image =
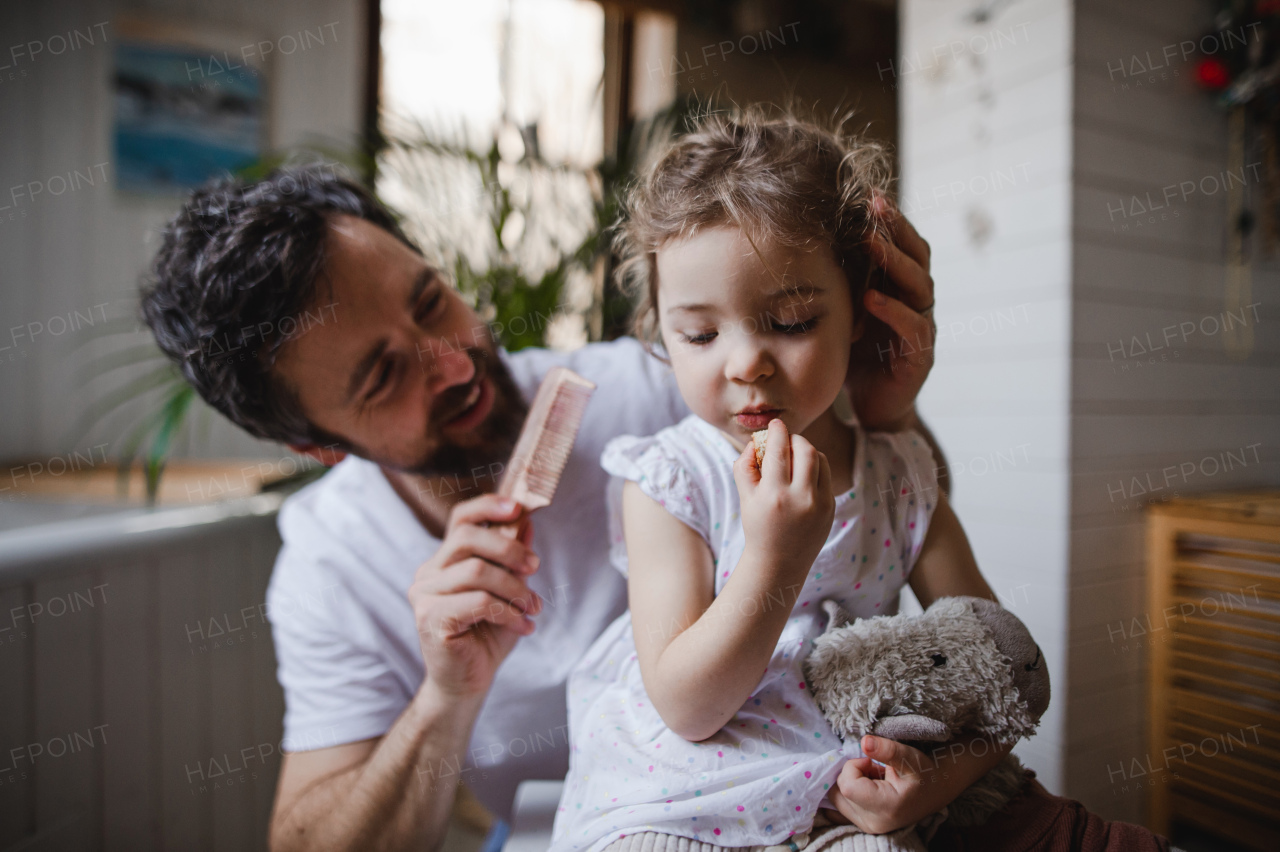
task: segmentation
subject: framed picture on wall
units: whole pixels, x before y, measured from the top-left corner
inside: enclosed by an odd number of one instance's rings
[[[118,189],[145,194],[178,194],[218,175],[237,171],[257,162],[268,148],[269,80],[266,57],[258,54],[258,40],[251,34],[221,31],[216,28],[131,18],[119,23],[112,78],[114,108],[113,143]]]

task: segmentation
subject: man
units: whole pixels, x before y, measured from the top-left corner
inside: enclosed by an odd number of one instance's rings
[[[509,356],[497,346],[486,324],[401,232],[391,215],[363,189],[340,177],[315,168],[276,172],[256,184],[222,183],[196,192],[166,230],[142,308],[159,344],[207,402],[252,434],[287,444],[335,469],[287,501],[278,520],[284,543],[267,593],[286,708],[284,756],[270,834],[273,849],[432,849],[440,843],[460,781],[497,814],[506,815],[520,779],[563,777],[567,764],[564,677],[593,639],[625,608],[625,584],[607,562],[601,448],[618,433],[653,434],[688,413],[665,367],[633,340],[591,345],[570,354],[530,349]],[[909,304],[869,294],[866,308],[916,345],[884,347],[886,366],[850,383],[862,423],[886,430],[918,426],[912,402],[931,364],[932,323],[917,310],[932,304],[928,246],[899,218],[894,243],[879,241],[870,250]],[[553,505],[528,519],[492,494],[541,376],[555,364],[565,364],[598,384]],[[488,524],[519,521],[519,538],[508,539]],[[885,741],[884,763],[897,763],[897,746]]]

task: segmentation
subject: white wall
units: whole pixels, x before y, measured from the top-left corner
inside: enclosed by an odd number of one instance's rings
[[[974,4],[960,0],[907,0],[901,6],[902,58],[896,73],[900,92],[902,204],[932,248],[933,275],[937,283],[937,363],[922,395],[920,409],[947,452],[954,470],[953,501],[985,576],[1006,605],[1027,623],[1044,651],[1056,694],[1037,736],[1016,750],[1052,792],[1062,791],[1067,660],[1067,619],[1071,253],[1070,238],[1071,6],[1064,0],[1034,0],[1010,6],[991,20],[977,23],[965,17]]]
[[[1133,216],[1132,196],[1162,198],[1162,188],[1228,169],[1226,117],[1192,81],[1198,54],[1168,62],[1162,49],[1210,31],[1209,9],[1199,0],[1080,0],[1035,0],[1002,6],[991,21],[973,22],[968,0],[903,0],[903,65],[900,71],[903,204],[933,248],[933,273],[938,286],[938,361],[920,404],[956,469],[954,502],[990,584],[1033,631],[1050,662],[1055,696],[1040,733],[1017,750],[1053,792],[1069,795],[1108,818],[1142,822],[1147,785],[1117,783],[1114,769],[1145,758],[1146,654],[1120,627],[1146,618],[1142,507],[1154,499],[1276,483],[1280,423],[1280,329],[1270,319],[1278,266],[1256,256],[1252,267],[1251,352],[1237,359],[1227,355],[1223,322],[1228,220],[1225,192],[1201,192],[1152,215]],[[1143,355],[1135,351],[1148,335],[1164,349]],[[1148,476],[1164,490],[1143,493]],[[1178,334],[1188,321],[1197,327],[1185,340]],[[1161,339],[1168,327],[1176,326],[1174,343]],[[989,225],[985,246],[973,233]]]
[[[1145,758],[1146,648],[1128,630],[1146,617],[1142,505],[1157,499],[1277,483],[1276,449],[1280,436],[1280,329],[1274,321],[1277,264],[1255,257],[1247,328],[1233,320],[1234,330],[1253,332],[1252,352],[1238,361],[1227,354],[1223,331],[1228,223],[1226,193],[1214,187],[1229,165],[1226,115],[1193,82],[1195,64],[1204,54],[1198,48],[1184,55],[1181,44],[1212,31],[1209,6],[1199,0],[1132,0],[1122,6],[1102,0],[1080,0],[1076,13],[1073,224],[1073,284],[1070,695],[1067,701],[1067,791],[1107,816],[1138,822],[1145,816],[1146,788],[1124,781],[1117,768]],[[1194,193],[1166,203],[1163,187],[1195,181]],[[1257,167],[1245,171],[1250,190],[1257,191]],[[1149,194],[1162,208],[1140,216]],[[1257,152],[1244,156],[1245,164],[1262,161]],[[1143,354],[1149,337],[1159,349]],[[1195,325],[1184,340],[1184,322]]]
[[[178,200],[123,196],[113,188],[111,71],[117,21],[125,14],[148,15],[198,28],[213,26],[273,42],[304,29],[326,28],[327,44],[275,57],[269,68],[271,142],[279,146],[318,141],[333,147],[351,146],[360,127],[365,33],[362,0],[299,0],[285,3],[262,0],[121,2],[54,0],[43,3],[0,3],[0,67],[0,104],[0,208],[0,259],[0,348],[0,404],[0,460],[46,457],[119,437],[119,430],[72,445],[71,423],[96,390],[77,384],[73,351],[94,329],[15,340],[9,329],[35,323],[49,327],[51,319],[78,311],[82,317],[109,312],[135,314],[137,280],[158,244],[157,230],[177,208]],[[217,417],[211,433],[199,446],[206,455],[278,455],[280,450],[251,440]],[[47,192],[13,202],[10,188],[92,167],[99,180],[55,197]],[[14,57],[10,45],[43,42],[72,30],[94,34],[96,43],[53,55],[60,41],[30,57],[24,47]]]

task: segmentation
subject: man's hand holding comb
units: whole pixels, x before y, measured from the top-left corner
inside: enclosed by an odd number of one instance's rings
[[[535,630],[531,617],[542,610],[542,599],[528,587],[527,580],[538,569],[538,558],[529,546],[533,528],[526,521],[515,539],[502,534],[497,526],[520,520],[523,508],[512,500],[489,494],[459,503],[452,510],[440,548],[432,558],[419,567],[408,595],[415,615],[427,677],[441,693],[456,698],[480,697],[488,690],[497,668],[519,638]]]

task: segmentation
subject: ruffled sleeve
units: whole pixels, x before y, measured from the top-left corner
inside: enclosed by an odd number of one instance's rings
[[[647,437],[621,436],[609,441],[601,456],[601,465],[611,476],[606,495],[609,523],[610,561],[617,570],[626,575],[628,570],[626,548],[622,519],[622,488],[625,481],[635,481],[643,492],[704,538],[709,540],[710,514],[706,496],[688,465],[682,462],[677,451],[660,434]]]
[[[894,433],[871,433],[868,437],[868,450],[879,471],[876,484],[877,496],[887,507],[892,531],[891,540],[899,548],[899,555],[909,574],[923,545],[939,495],[937,465],[930,446],[916,431]]]

